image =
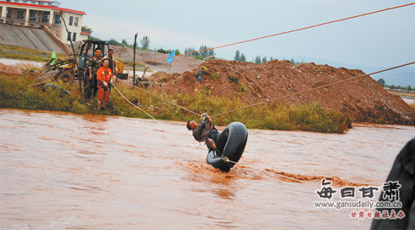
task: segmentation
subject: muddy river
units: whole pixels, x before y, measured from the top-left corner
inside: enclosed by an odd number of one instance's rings
[[[381,187],[396,156],[406,142],[415,137],[415,127],[401,126],[355,124],[353,129],[344,135],[286,131],[249,130],[248,144],[241,160],[229,173],[223,173],[206,164],[206,146],[195,141],[183,122],[155,122],[150,120],[92,115],[78,115],[63,113],[1,109],[0,114],[0,229],[7,229],[301,229],[369,229],[371,219],[355,219],[350,216],[352,209],[314,208],[313,202],[322,200],[315,192],[321,188],[321,178],[330,177],[336,181],[333,188],[339,188],[346,185],[359,186],[372,185]]]

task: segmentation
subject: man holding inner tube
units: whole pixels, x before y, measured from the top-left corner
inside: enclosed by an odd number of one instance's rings
[[[187,123],[187,129],[192,131],[193,136],[195,140],[199,142],[206,141],[207,147],[208,145],[209,150],[214,149],[216,149],[216,143],[219,138],[220,134],[217,130],[212,124],[212,120],[207,113],[205,113],[201,115],[201,120],[199,124],[193,120],[189,120]]]

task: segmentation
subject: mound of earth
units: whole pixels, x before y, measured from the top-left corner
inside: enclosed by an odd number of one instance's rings
[[[415,115],[409,106],[398,96],[390,94],[377,82],[368,76],[326,87],[287,97],[279,98],[298,92],[308,90],[366,74],[362,71],[343,68],[336,68],[326,65],[317,65],[313,63],[308,63],[293,65],[288,61],[280,61],[276,60],[261,64],[256,64],[248,62],[242,62],[218,60],[211,60],[203,63],[191,72],[187,71],[181,74],[170,74],[159,72],[152,75],[151,80],[161,82],[162,86],[159,91],[169,94],[179,93],[184,94],[193,94],[208,89],[215,96],[225,96],[229,98],[239,97],[248,104],[270,101],[274,103],[293,104],[299,103],[304,104],[316,102],[327,108],[348,114],[353,121],[362,122],[378,122],[394,124],[405,124],[414,125]],[[195,78],[195,72],[202,70],[202,84]]]
[[[22,75],[22,72],[20,68],[16,66],[5,65],[5,64],[0,63],[0,75],[1,73],[4,74],[9,75],[18,76]]]

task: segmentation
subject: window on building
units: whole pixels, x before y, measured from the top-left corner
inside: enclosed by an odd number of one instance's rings
[[[73,33],[73,40],[75,43],[76,39],[77,33]]]
[[[61,15],[55,15],[55,24],[61,24]]]
[[[78,17],[75,17],[74,26],[77,27],[78,27],[78,23],[79,19]]]
[[[17,15],[17,19],[19,20],[23,20],[24,18],[25,11],[23,10],[18,10]]]
[[[73,18],[74,20],[73,16],[70,16],[69,21],[69,26],[72,26],[73,24]]]
[[[42,15],[42,23],[48,23],[49,21],[49,14],[51,13],[47,12],[43,12]]]
[[[6,14],[7,19],[10,19],[11,17],[11,12],[8,8],[7,12],[7,16]]]
[[[67,41],[71,41],[71,32],[68,32]]]
[[[36,20],[36,11],[32,11],[31,9],[29,19],[31,22],[35,22]]]

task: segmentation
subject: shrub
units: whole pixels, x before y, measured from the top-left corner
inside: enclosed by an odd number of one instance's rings
[[[228,79],[232,82],[236,84],[240,83],[239,82],[239,79],[238,78],[233,76],[229,76]]]

